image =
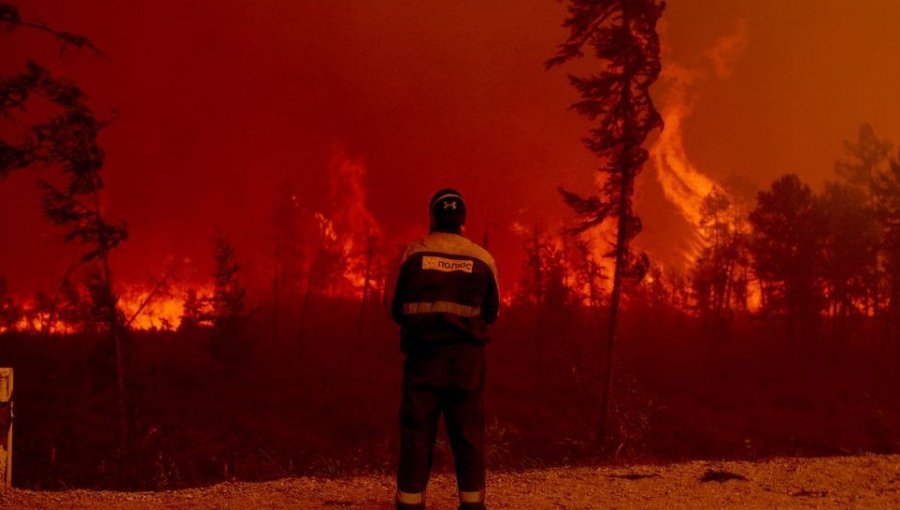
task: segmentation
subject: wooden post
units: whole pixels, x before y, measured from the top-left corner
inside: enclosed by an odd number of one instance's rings
[[[0,487],[11,487],[12,481],[12,457],[13,435],[13,368],[0,368]]]

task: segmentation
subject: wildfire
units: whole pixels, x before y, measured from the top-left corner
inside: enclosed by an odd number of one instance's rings
[[[193,288],[199,296],[209,296],[213,294],[213,290],[211,286],[192,287],[180,284],[170,288],[165,292],[155,296],[151,295],[152,290],[145,288],[133,288],[123,292],[119,302],[120,308],[132,329],[141,330],[161,329],[165,330],[176,329],[180,326],[185,310],[185,303],[189,288]]]
[[[716,186],[715,182],[696,167],[690,160],[684,147],[682,127],[683,121],[692,111],[686,100],[691,79],[678,71],[672,71],[668,77],[673,81],[670,93],[661,106],[661,113],[665,121],[665,128],[660,134],[651,150],[652,158],[656,168],[657,177],[667,198],[678,207],[682,214],[695,228],[699,228],[701,218],[700,207],[702,201]]]
[[[180,325],[185,309],[185,302],[189,286],[179,285],[174,287],[170,287],[164,292],[153,293],[153,289],[130,286],[122,292],[118,304],[127,328],[138,330],[176,330]],[[14,299],[20,306],[22,313],[11,329],[17,331],[29,331],[53,334],[68,334],[78,331],[81,327],[70,306],[57,298]],[[194,287],[198,295],[203,296],[213,295],[212,286]],[[74,313],[87,316],[87,303],[81,303],[81,312]],[[0,325],[0,333],[5,332],[4,328]]]
[[[337,263],[341,265],[341,281],[331,282],[322,289],[324,293],[333,297],[361,298],[366,292],[379,292],[383,286],[381,279],[376,277],[377,270],[381,265],[380,255],[377,251],[377,242],[382,237],[380,226],[368,208],[365,184],[366,166],[361,158],[350,156],[341,146],[333,146],[328,166],[329,178],[329,213],[317,212],[315,218],[318,225],[321,249]],[[320,270],[312,260],[307,271],[314,273]]]
[[[667,199],[675,205],[699,235],[701,217],[701,202],[715,188],[722,189],[714,180],[701,170],[690,160],[684,145],[683,123],[692,113],[693,88],[700,81],[707,78],[711,72],[718,78],[727,78],[731,73],[733,64],[746,47],[746,25],[741,21],[732,33],[716,41],[704,54],[704,64],[697,69],[691,69],[669,62],[663,67],[662,80],[668,84],[667,93],[659,100],[661,114],[665,122],[665,128],[660,134],[650,151],[657,178]],[[692,243],[693,253],[687,254],[692,260],[702,247],[702,237],[697,235]]]

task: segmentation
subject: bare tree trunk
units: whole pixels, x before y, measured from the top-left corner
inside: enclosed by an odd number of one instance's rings
[[[622,273],[625,254],[627,249],[626,224],[627,219],[621,213],[625,211],[626,199],[623,188],[620,198],[619,210],[620,212],[617,223],[617,231],[616,254],[613,279],[613,286],[610,301],[610,315],[608,327],[607,339],[605,381],[601,413],[600,434],[601,439],[607,437],[611,405],[614,362],[613,364],[614,350],[618,332],[618,314],[620,302]]]
[[[616,250],[613,279],[613,286],[610,298],[610,317],[607,336],[606,369],[606,377],[601,414],[600,436],[601,440],[607,438],[609,430],[609,421],[613,388],[614,353],[618,332],[618,319],[621,296],[622,271],[628,249],[628,218],[625,213],[628,209],[629,193],[633,190],[634,174],[627,175],[628,170],[624,170],[621,180],[617,205]],[[631,89],[627,84],[623,89],[620,101],[620,106],[625,112],[631,102]],[[627,113],[624,117],[623,133],[631,133],[631,119]],[[623,26],[630,30],[630,22],[627,9],[623,9]],[[620,156],[626,154],[629,148],[626,143],[621,149]],[[631,83],[631,76],[625,76],[624,84]],[[620,157],[620,164],[624,164],[625,157]]]
[[[127,399],[127,393],[122,333],[121,325],[117,315],[117,299],[114,293],[112,282],[112,274],[109,262],[109,247],[104,240],[100,240],[100,260],[103,273],[104,297],[110,301],[107,305],[106,316],[111,338],[114,348],[117,396],[117,401],[120,425],[119,452],[120,461],[124,460],[129,444],[130,432]],[[92,193],[94,212],[98,221],[102,221],[102,212],[100,196],[100,186],[95,173],[93,179]]]
[[[123,349],[122,332],[116,313],[116,309],[114,305],[109,312],[111,316],[108,319],[112,341],[114,346],[115,354],[117,397],[117,402],[119,410],[120,429],[119,455],[124,456],[128,450],[130,432],[127,403],[127,390],[125,380],[125,365]],[[108,254],[104,254],[102,258],[104,277],[105,292],[112,298],[111,272],[108,260]]]

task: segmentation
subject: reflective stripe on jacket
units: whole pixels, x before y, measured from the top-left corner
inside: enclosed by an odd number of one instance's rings
[[[433,232],[422,239],[407,245],[399,264],[399,271],[390,298],[392,318],[400,325],[404,351],[408,352],[419,344],[448,343],[463,340],[482,344],[488,342],[487,325],[495,321],[499,311],[499,297],[496,268],[493,257],[484,249],[461,235],[442,232]]]

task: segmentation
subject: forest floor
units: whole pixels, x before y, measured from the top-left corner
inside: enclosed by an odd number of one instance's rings
[[[488,481],[488,505],[491,510],[558,509],[662,509],[669,510],[723,508],[752,509],[790,508],[856,508],[877,509],[900,508],[900,455],[866,455],[862,456],[822,458],[781,458],[760,462],[732,462],[698,461],[677,464],[588,467],[566,467],[491,474]],[[352,508],[378,510],[392,509],[393,481],[390,476],[374,475],[347,479],[293,478],[260,483],[240,482],[225,483],[202,488],[157,492],[121,492],[78,490],[51,492],[38,492],[18,489],[0,490],[0,508],[31,509],[104,509],[116,510],[149,509],[323,509]],[[456,509],[453,475],[435,475],[429,490],[429,508],[436,510]]]

